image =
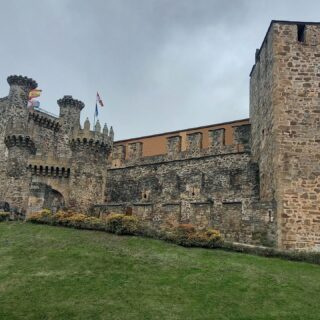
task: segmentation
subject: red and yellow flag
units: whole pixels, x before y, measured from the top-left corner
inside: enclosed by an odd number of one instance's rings
[[[29,100],[31,100],[33,98],[39,97],[41,94],[42,90],[38,89],[33,89],[35,90],[31,90],[29,94]]]

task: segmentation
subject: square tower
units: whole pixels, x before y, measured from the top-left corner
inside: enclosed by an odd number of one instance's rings
[[[260,195],[261,201],[272,201],[275,205],[277,227],[278,247],[285,249],[310,250],[320,251],[320,245],[320,73],[320,23],[277,21],[272,21],[260,49],[256,53],[256,61],[250,75],[250,109],[252,144],[252,158],[259,164],[260,176]]]

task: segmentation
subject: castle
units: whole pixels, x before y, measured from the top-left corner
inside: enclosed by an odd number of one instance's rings
[[[27,108],[28,93],[38,85],[34,80],[20,76],[7,77],[10,87],[9,96],[0,99],[0,200],[14,212],[26,215],[42,208],[50,208],[54,210],[65,207],[102,216],[112,212],[126,212],[140,217],[153,227],[173,226],[182,223],[191,223],[200,229],[212,226],[218,229],[227,240],[253,244],[259,244],[287,249],[320,251],[320,23],[272,21],[261,46],[256,52],[254,65],[250,74],[250,119],[114,142],[112,131],[105,126],[102,130],[99,121],[90,131],[90,122],[86,120],[82,129],[80,125],[80,113],[85,104],[68,95],[59,100],[60,117]]]

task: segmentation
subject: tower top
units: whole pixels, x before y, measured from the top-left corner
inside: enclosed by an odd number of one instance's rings
[[[24,86],[31,90],[35,89],[38,85],[36,81],[30,78],[24,76],[18,75],[12,75],[7,78],[7,83],[8,81],[9,85],[15,85]]]
[[[75,99],[70,95],[65,95],[63,98],[58,100],[57,102],[60,107],[65,106],[73,106],[81,110],[84,108],[84,103],[82,101]]]

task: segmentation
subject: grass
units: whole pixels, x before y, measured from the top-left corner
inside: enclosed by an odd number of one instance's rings
[[[135,237],[117,236],[105,233],[22,223],[5,222],[0,224],[0,319],[96,319],[116,320],[127,319],[197,319],[201,320],[210,319],[320,319],[320,266],[310,264],[222,251],[181,247],[160,241]]]

